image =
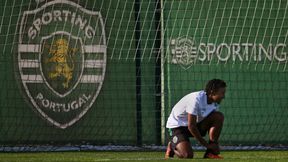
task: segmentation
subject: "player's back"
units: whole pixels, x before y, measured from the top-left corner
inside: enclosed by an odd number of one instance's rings
[[[187,114],[186,110],[187,106],[188,106],[194,103],[198,100],[199,100],[199,97],[204,96],[202,95],[206,93],[202,90],[200,91],[198,91],[190,93],[181,98],[174,106],[168,119],[166,126],[168,128],[174,128],[180,126],[187,126],[188,124]]]

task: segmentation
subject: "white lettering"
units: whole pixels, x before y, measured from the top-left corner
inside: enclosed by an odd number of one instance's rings
[[[52,101],[44,97],[42,93],[38,93],[36,97],[35,98],[38,103],[39,104],[44,107],[51,110],[51,111],[56,112],[68,112],[74,110],[76,110],[80,108],[84,105],[91,99],[91,95],[83,94],[76,99],[71,101],[71,102],[64,103],[60,103]]]
[[[194,44],[190,47],[181,47],[181,44],[179,45],[172,44],[172,42],[180,42],[175,40],[171,40],[171,44],[172,46],[171,50],[172,58],[172,63],[179,64],[183,63],[183,58],[191,58],[187,60],[189,65],[189,63],[195,63],[196,59],[203,62],[206,61],[210,61],[216,54],[218,61],[228,61],[230,58],[233,62],[238,61],[242,62],[246,61],[247,62],[251,60],[256,61],[262,61],[267,60],[271,61],[274,59],[280,62],[287,61],[287,45],[283,43],[263,45],[262,43],[257,44],[249,43],[233,43],[229,44],[225,43],[221,43],[217,45],[213,43],[206,43]],[[186,48],[190,49],[188,54]],[[177,46],[174,48],[172,47]]]
[[[81,15],[78,15],[74,12],[73,12],[66,10],[61,10],[63,11],[57,10],[53,10],[55,11],[45,12],[39,19],[39,17],[33,21],[32,26],[31,25],[28,29],[28,37],[32,39],[35,39],[36,35],[40,32],[42,26],[48,25],[53,22],[58,22],[56,21],[62,22],[63,20],[66,22],[70,22],[71,24],[69,25],[74,25],[75,27],[79,27],[84,33],[87,38],[93,38],[94,35],[95,37],[96,32],[94,28],[89,24],[87,19],[82,17]],[[92,24],[95,25],[97,24]]]

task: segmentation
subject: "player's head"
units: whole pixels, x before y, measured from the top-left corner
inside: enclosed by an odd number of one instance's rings
[[[225,98],[226,84],[223,80],[217,79],[213,79],[209,81],[208,81],[207,85],[206,83],[205,91],[208,97],[212,99],[215,102],[220,103],[222,99],[224,99]]]

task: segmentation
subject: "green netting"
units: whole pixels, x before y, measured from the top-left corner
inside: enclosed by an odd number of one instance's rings
[[[228,85],[228,89],[225,101],[222,103],[221,110],[225,115],[225,122],[221,139],[224,144],[278,144],[280,143],[287,144],[286,134],[287,120],[286,122],[287,113],[286,109],[287,101],[287,70],[286,66],[287,62],[287,1],[215,1],[207,0],[205,1],[166,1],[164,8],[165,36],[166,57],[168,61],[165,65],[167,96],[167,107],[171,107],[184,95],[191,92],[203,89],[206,82],[212,78],[220,78],[226,81]]]
[[[288,26],[287,21],[287,1],[279,0],[272,1],[268,0],[165,0],[132,1],[128,0],[75,0],[71,1],[61,0],[50,1],[34,0],[1,0],[0,5],[0,85],[0,145],[4,146],[49,144],[53,146],[89,144],[98,145],[165,145],[168,138],[165,123],[172,108],[180,98],[188,93],[202,89],[207,81],[213,78],[224,79],[228,85],[227,95],[220,108],[225,116],[225,123],[221,137],[222,145],[251,145],[268,144],[287,145],[287,91],[287,50],[286,43]]]

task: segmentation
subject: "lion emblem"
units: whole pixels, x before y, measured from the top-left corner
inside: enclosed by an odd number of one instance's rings
[[[69,45],[67,40],[63,38],[59,38],[50,46],[49,47],[48,45],[50,58],[45,59],[45,63],[54,63],[55,65],[52,70],[48,73],[48,78],[52,79],[52,80],[62,76],[62,77],[66,78],[65,79],[64,83],[62,83],[63,88],[65,88],[65,89],[69,87],[69,84],[72,78],[74,67],[74,62],[72,58],[72,56],[76,53],[77,49],[78,48],[69,48]],[[46,46],[45,46],[46,48],[48,47]],[[70,67],[69,65],[70,62]]]

